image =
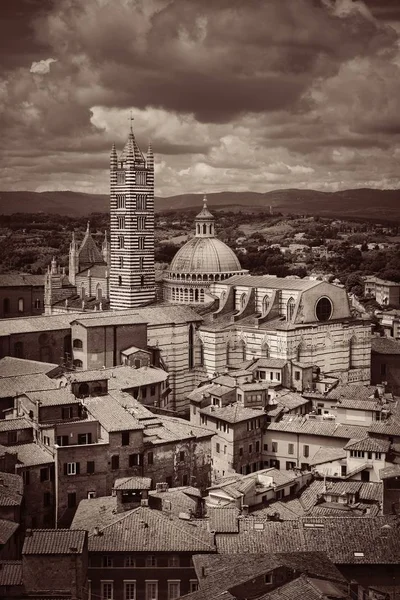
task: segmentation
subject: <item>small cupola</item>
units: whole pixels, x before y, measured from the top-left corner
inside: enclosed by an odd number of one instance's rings
[[[196,216],[195,221],[195,233],[196,237],[201,237],[206,238],[215,237],[215,219],[208,209],[207,204],[207,199],[206,194],[203,199],[203,207],[200,213]]]

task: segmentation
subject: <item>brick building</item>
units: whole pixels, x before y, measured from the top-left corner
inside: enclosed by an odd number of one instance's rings
[[[41,315],[44,311],[44,279],[42,275],[22,274],[0,274],[0,318],[6,318],[21,317],[33,315]]]

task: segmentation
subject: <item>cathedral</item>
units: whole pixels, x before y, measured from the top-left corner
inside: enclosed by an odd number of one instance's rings
[[[46,276],[46,313],[111,310],[109,318],[119,320],[115,311],[125,311],[126,319],[140,318],[141,313],[149,304],[158,312],[160,323],[168,306],[177,305],[191,309],[199,320],[187,322],[187,339],[171,340],[174,349],[159,348],[167,370],[172,369],[171,356],[179,357],[181,374],[186,373],[181,392],[177,388],[172,396],[172,409],[183,402],[183,390],[190,380],[199,382],[232,368],[241,368],[250,361],[262,358],[267,369],[279,363],[292,374],[291,387],[303,390],[310,376],[310,368],[325,377],[332,377],[344,382],[370,383],[370,324],[351,309],[345,290],[329,283],[293,277],[253,276],[242,268],[237,257],[229,247],[216,237],[215,219],[204,200],[202,209],[195,219],[193,237],[178,250],[162,279],[156,286],[154,252],[154,156],[150,145],[145,157],[140,149],[131,127],[125,147],[119,155],[113,144],[110,160],[110,240],[105,236],[101,249],[97,248],[89,227],[80,246],[73,235],[70,250],[68,275],[58,267],[54,258]],[[182,352],[188,355],[182,363]]]

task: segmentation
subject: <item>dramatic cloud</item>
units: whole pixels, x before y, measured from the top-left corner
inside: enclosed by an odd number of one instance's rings
[[[129,111],[133,109],[135,133],[144,151],[150,138],[157,156],[157,192],[163,195],[204,190],[265,190],[283,187],[334,189],[359,186],[398,187],[397,163],[400,150],[400,121],[398,103],[400,88],[400,64],[397,2],[389,0],[278,0],[245,2],[238,0],[93,0],[16,0],[16,9],[7,8],[2,41],[5,53],[0,81],[0,124],[2,136],[0,189],[77,189],[107,192],[108,151],[113,140],[122,147],[127,134]],[[15,42],[16,32],[21,31],[20,47]]]

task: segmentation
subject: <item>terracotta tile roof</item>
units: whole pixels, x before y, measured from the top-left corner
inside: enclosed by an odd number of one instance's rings
[[[0,359],[0,377],[16,376],[37,374],[40,373],[47,373],[58,367],[57,364],[41,362],[7,356]]]
[[[33,423],[28,420],[29,419],[23,418],[17,418],[13,419],[0,419],[0,432],[15,431],[33,428]]]
[[[343,459],[347,456],[346,452],[343,448],[329,447],[320,447],[309,462],[310,466],[314,466],[322,464],[329,462]]]
[[[19,527],[19,524],[13,521],[6,520],[4,519],[0,519],[0,544],[2,545],[6,544],[11,537],[12,537]]]
[[[146,507],[140,507],[124,515],[116,522],[100,530],[99,535],[92,534],[89,538],[89,552],[96,552],[211,552],[215,551],[213,536],[203,529],[198,527],[171,515],[167,516],[160,511],[150,509]]]
[[[200,403],[205,397],[209,397],[212,395],[219,397],[223,396],[228,393],[232,393],[235,388],[235,383],[232,379],[233,383],[231,387],[226,386],[221,383],[214,382],[200,387],[195,389],[191,392],[187,396],[189,400]]]
[[[383,482],[364,482],[359,492],[359,496],[360,500],[364,500],[380,502],[382,501],[383,487]]]
[[[283,359],[273,358],[259,358],[247,368],[251,371],[253,371],[259,368],[271,369],[281,369],[287,364],[287,360]]]
[[[31,333],[53,331],[62,329],[69,330],[71,322],[75,320],[82,313],[78,311],[75,313],[66,313],[54,315],[22,317],[11,319],[2,319],[0,336],[13,335],[21,333]]]
[[[265,288],[281,290],[297,290],[301,291],[310,289],[322,283],[321,281],[305,279],[297,279],[289,277],[272,277],[268,275],[262,275],[258,276],[254,275],[235,275],[223,281],[224,285],[240,285],[252,287]]]
[[[55,530],[49,529],[37,529],[29,530],[26,531],[22,552],[23,555],[35,555],[48,554],[46,555],[82,554],[87,536],[87,531],[72,529],[59,529]]]
[[[257,521],[269,517],[279,515],[280,520],[295,520],[302,516],[305,516],[306,512],[299,499],[293,499],[282,500],[271,502],[266,506],[252,511],[249,518],[253,518]]]
[[[236,423],[254,418],[264,417],[266,412],[262,409],[245,407],[238,402],[220,408],[211,406],[200,409],[200,412],[213,418],[219,419],[229,423]]]
[[[382,440],[370,437],[366,437],[355,441],[351,440],[343,447],[347,450],[357,450],[367,452],[381,452],[385,453],[389,452],[390,444],[389,440]]]
[[[371,337],[371,349],[372,353],[381,354],[385,354],[396,355],[400,354],[400,341],[396,340],[385,337]]]
[[[0,287],[10,287],[19,286],[17,287],[26,286],[40,286],[44,287],[44,275],[22,274],[17,274],[12,273],[8,274],[0,274]]]
[[[56,389],[35,391],[28,391],[24,394],[34,402],[39,402],[41,406],[46,407],[65,405],[78,404],[82,404],[82,400],[78,398],[66,387]]]
[[[103,396],[86,398],[84,403],[88,410],[95,419],[99,421],[103,428],[108,432],[114,432],[132,430],[140,430],[145,427],[127,410],[122,407],[120,403],[108,394]]]
[[[155,498],[161,501],[162,510],[176,514],[180,512],[190,512],[194,513],[196,510],[198,501],[194,498],[201,498],[201,492],[195,488],[191,488],[190,486],[183,486],[185,487],[171,488],[165,491],[149,490],[149,496],[150,506],[152,506],[151,499]]]
[[[332,420],[311,420],[304,416],[292,416],[284,416],[281,421],[272,423],[268,425],[268,431],[285,431],[295,433],[302,433],[308,435],[313,435],[331,437],[337,437],[347,439],[361,437],[365,436],[365,428],[358,426],[351,426],[339,424]]]
[[[377,422],[379,421],[374,422],[367,427],[368,432],[375,434],[391,436],[400,436],[400,418],[392,415],[390,418],[384,421]]]
[[[158,426],[150,426],[144,430],[144,434],[146,441],[150,441],[154,444],[158,444],[170,441],[175,441],[192,438],[195,439],[209,438],[213,436],[215,432],[205,427],[197,426],[182,418],[159,415],[156,420],[161,424]]]
[[[335,502],[330,503],[326,502],[325,503],[319,504],[313,507],[308,514],[316,517],[320,516],[327,517],[348,517],[369,518],[377,516],[380,514],[379,506],[375,505],[361,503],[359,502],[355,504],[342,504]]]
[[[54,458],[50,451],[46,449],[38,444],[33,442],[31,443],[18,445],[16,447],[18,454],[18,461],[23,464],[17,465],[17,469],[20,467],[46,465],[54,462]]]
[[[135,476],[131,477],[127,477],[116,479],[113,486],[113,489],[118,490],[148,490],[151,488],[152,482],[151,478]]]
[[[383,404],[377,400],[365,399],[339,399],[336,406],[337,408],[341,408],[357,410],[372,411],[378,411],[383,408]]]
[[[280,405],[289,410],[293,410],[301,406],[303,406],[309,403],[309,400],[297,393],[285,390],[284,392],[282,389],[282,393],[278,392],[275,398]]]
[[[121,514],[117,512],[117,496],[106,496],[89,499],[85,499],[80,501],[71,524],[70,529],[87,530],[90,534],[94,529],[96,527],[103,528],[113,523],[121,518]]]
[[[376,390],[376,386],[369,385],[351,384],[338,384],[323,396],[328,399],[335,399],[337,400],[341,398],[351,399],[366,400],[373,397],[374,393]]]
[[[379,475],[382,480],[387,479],[394,477],[400,477],[400,465],[395,464],[397,465],[390,465],[384,468],[379,471]]]
[[[146,324],[146,320],[137,313],[122,314],[114,313],[109,314],[107,310],[103,313],[97,313],[96,317],[87,318],[83,317],[78,318],[73,322],[87,328],[100,327],[124,325]]]
[[[209,527],[210,531],[214,531],[220,533],[237,533],[239,530],[238,522],[239,510],[235,507],[207,507],[207,515],[209,519]]]
[[[282,522],[270,521],[265,523],[263,531],[250,531],[242,532],[234,536],[230,534],[217,534],[216,539],[218,553],[259,553],[275,551],[285,552],[293,550],[323,552],[336,564],[398,564],[400,560],[400,541],[398,520],[397,516],[380,516],[371,518],[347,517],[308,517],[300,518],[296,521],[286,521]]]
[[[258,600],[280,600],[288,598],[298,598],[302,600],[320,600],[326,598],[334,598],[338,600],[351,600],[352,597],[348,594],[348,585],[341,585],[327,580],[310,578],[310,577],[301,576],[267,593],[258,597]]]
[[[0,472],[0,506],[20,506],[22,501],[23,493],[23,481],[21,476],[14,474],[4,472]]]
[[[22,585],[22,561],[13,561],[0,561],[0,586],[17,586]]]
[[[31,390],[56,389],[58,385],[56,381],[50,378],[44,373],[35,373],[37,374],[18,375],[3,377],[0,378],[0,398],[11,397],[16,397],[17,395],[25,393],[27,390]]]

